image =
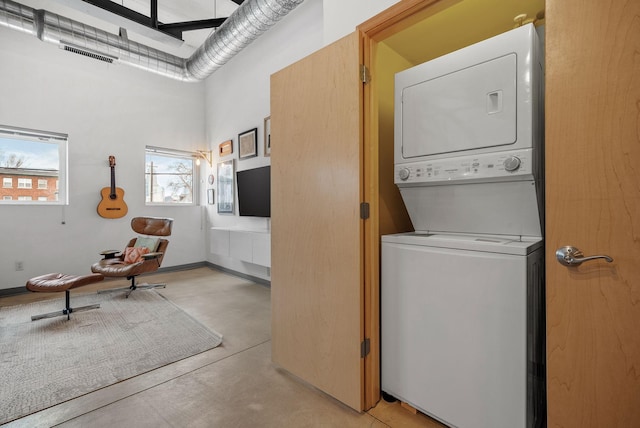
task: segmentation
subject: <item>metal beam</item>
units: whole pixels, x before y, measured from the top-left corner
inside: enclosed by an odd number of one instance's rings
[[[117,15],[146,26],[151,27],[151,18],[143,14],[137,12],[131,9],[127,8],[109,0],[81,0],[90,4]],[[156,6],[157,9],[157,3]]]
[[[173,35],[178,38],[182,38],[182,33],[185,31],[189,31],[202,29],[209,28],[216,28],[223,24],[227,18],[215,18],[211,19],[199,20],[175,23],[163,24],[158,24],[158,29],[162,31]]]
[[[177,39],[182,40],[182,32],[187,31],[218,27],[227,19],[225,18],[218,18],[165,24],[158,21],[158,7],[157,0],[150,0],[150,16],[147,16],[108,0],[81,0],[85,2],[129,20],[166,34]],[[245,0],[232,0],[235,3],[240,4]]]
[[[157,0],[150,0],[150,25],[154,28],[158,28],[159,23],[158,18],[158,7]]]

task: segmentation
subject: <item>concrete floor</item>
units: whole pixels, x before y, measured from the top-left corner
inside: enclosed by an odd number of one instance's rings
[[[150,282],[167,282],[167,288],[158,291],[203,324],[223,334],[223,344],[217,348],[113,385],[28,416],[3,426],[12,427],[162,427],[416,427],[440,428],[444,426],[419,413],[414,415],[396,403],[379,402],[377,406],[365,413],[356,412],[271,363],[270,318],[270,288],[224,273],[204,267],[191,270],[150,275],[143,278]],[[64,293],[31,293],[22,295],[0,298],[0,306],[9,306],[49,298],[64,299]],[[128,285],[127,281],[107,280],[101,283],[87,286],[72,292],[72,305],[74,294],[93,292],[97,289]]]

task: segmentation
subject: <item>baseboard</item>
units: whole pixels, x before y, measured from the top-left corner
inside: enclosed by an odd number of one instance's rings
[[[208,267],[207,262],[202,261],[202,262],[193,263],[174,266],[164,267],[160,267],[155,273],[165,273],[178,271],[189,270],[198,268],[203,267]]]
[[[188,270],[204,267],[206,267],[221,271],[238,277],[252,281],[265,286],[270,287],[270,281],[250,275],[241,273],[227,268],[204,261],[200,262],[159,268],[155,273],[165,273]],[[0,289],[0,298],[5,297],[30,293],[24,286],[22,287],[17,287],[2,289]]]
[[[3,289],[0,290],[0,298],[5,297],[23,294],[29,293],[25,286],[21,286],[23,287],[18,287]]]
[[[270,287],[271,284],[269,280],[242,273],[231,269],[208,262],[204,262],[207,267],[217,270],[239,277],[243,278],[267,287]]]

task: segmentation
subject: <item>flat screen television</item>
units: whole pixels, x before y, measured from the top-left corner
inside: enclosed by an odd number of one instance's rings
[[[240,216],[270,217],[270,166],[238,171],[236,175],[238,194],[238,208]]]

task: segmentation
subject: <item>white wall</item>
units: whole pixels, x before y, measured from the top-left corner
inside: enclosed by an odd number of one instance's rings
[[[322,0],[307,0],[242,51],[206,80],[206,96],[207,140],[214,153],[214,175],[217,162],[235,159],[236,170],[250,169],[270,164],[270,158],[264,156],[264,137],[263,126],[264,118],[270,115],[270,75],[292,63],[308,55],[322,47]],[[209,221],[211,225],[221,227],[237,227],[256,230],[269,230],[269,219],[242,217],[237,216],[237,198],[235,215],[217,214],[217,205],[208,206]],[[269,269],[208,253],[207,260],[217,265],[264,279],[270,279]],[[258,127],[258,157],[238,160],[238,134],[254,127]],[[233,154],[221,158],[217,155],[219,143],[233,138]]]
[[[138,215],[172,216],[176,221],[164,266],[175,266],[207,260],[236,271],[269,279],[269,269],[216,257],[208,253],[208,230],[210,226],[237,226],[250,229],[269,229],[268,220],[216,214],[216,205],[200,207],[145,207],[143,189],[144,145],[152,145],[191,150],[207,147],[217,154],[218,144],[228,139],[234,139],[234,154],[223,159],[235,158],[237,170],[269,165],[270,159],[263,155],[263,119],[269,115],[269,80],[271,74],[355,30],[357,25],[396,2],[392,0],[307,0],[299,6],[210,77],[204,83],[190,84],[177,82],[123,65],[109,65],[68,53],[28,35],[0,27],[0,124],[66,133],[70,135],[69,153],[70,173],[70,205],[66,207],[0,206],[0,289],[23,286],[27,279],[36,275],[57,271],[74,274],[87,273],[101,249],[120,249],[132,234],[129,228],[130,217]],[[110,185],[107,157],[115,155],[117,185],[124,188],[129,213],[124,219],[106,220],[96,214],[101,188]],[[258,127],[259,157],[237,161],[237,134],[254,127]],[[204,162],[203,177],[207,176],[219,161],[216,154],[212,169]],[[25,271],[14,271],[16,261],[23,261]],[[201,195],[206,202],[205,190],[208,186],[203,179]]]
[[[99,251],[106,249],[122,249],[130,238],[135,236],[129,225],[131,217],[141,215],[168,216],[175,218],[174,231],[163,267],[204,261],[204,207],[144,207],[144,146],[151,145],[187,149],[201,149],[205,148],[204,83],[190,84],[177,82],[123,65],[110,65],[64,51],[35,37],[1,27],[0,32],[0,124],[69,134],[69,206],[0,206],[0,289],[24,286],[27,278],[51,272],[82,274],[90,272],[90,265],[100,258]],[[101,199],[99,190],[110,185],[109,155],[116,156],[116,185],[124,189],[129,212],[125,218],[109,220],[99,217],[96,208]],[[15,261],[24,261],[24,271],[15,271]]]
[[[206,88],[207,140],[215,155],[214,165],[221,160],[235,159],[237,171],[270,164],[270,158],[263,156],[263,119],[269,115],[270,75],[321,48],[355,31],[355,27],[399,0],[351,0],[347,2],[336,0],[307,0],[207,79]],[[217,205],[207,207],[209,226],[264,230],[269,230],[269,220],[242,217],[217,213]],[[207,260],[217,265],[243,273],[270,280],[270,269],[211,254],[207,246]],[[238,161],[237,138],[239,132],[258,127],[259,147],[259,157]],[[229,138],[234,140],[234,154],[221,158],[217,157],[218,145]]]
[[[324,45],[327,45],[353,32],[358,25],[386,9],[394,4],[399,2],[399,0],[324,0]]]

